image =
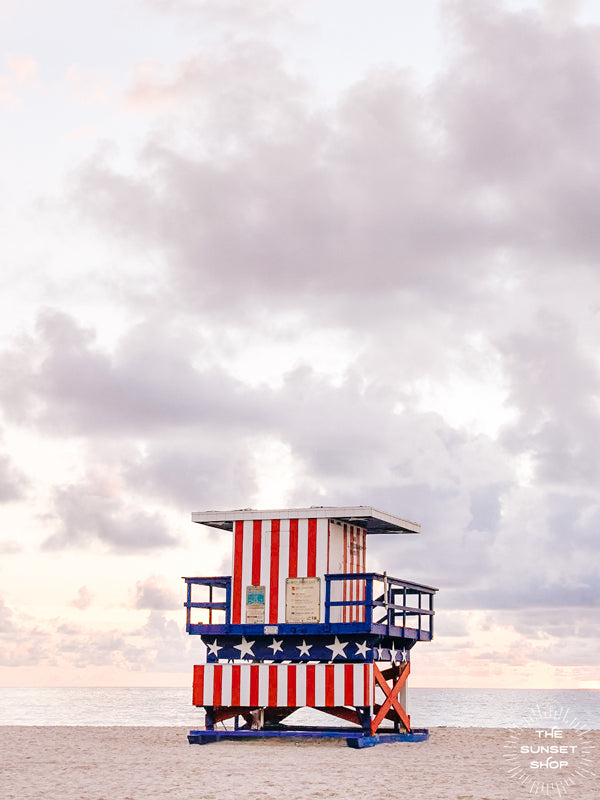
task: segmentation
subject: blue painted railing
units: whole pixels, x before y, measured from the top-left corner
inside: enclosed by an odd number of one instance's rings
[[[377,573],[344,573],[325,575],[326,588],[325,603],[325,624],[329,625],[332,620],[332,609],[339,608],[359,607],[365,610],[359,616],[369,630],[375,630],[381,626],[399,628],[410,628],[430,633],[433,637],[433,598],[437,589]],[[348,587],[348,582],[360,582],[364,588],[361,592],[355,591],[351,594],[364,594],[364,599],[352,600],[332,600],[332,591],[336,582],[346,582],[342,585]],[[403,602],[397,602],[400,597]]]
[[[300,630],[317,634],[326,631],[353,630],[395,635],[409,631],[419,639],[427,640],[433,638],[433,598],[437,589],[377,573],[343,573],[325,575],[324,623],[304,625]],[[193,634],[235,634],[249,627],[257,634],[262,626],[231,625],[231,576],[183,578],[187,583],[186,619],[186,631]],[[192,601],[192,589],[195,585],[208,587],[208,599],[202,602]],[[205,609],[206,621],[192,623],[191,616],[192,609]],[[300,627],[279,623],[279,633],[294,633]],[[336,595],[344,595],[344,586],[346,597],[363,595],[363,599],[331,599]],[[356,591],[348,591],[351,582],[358,582],[360,589]],[[215,600],[215,592],[220,592],[224,599]],[[347,610],[358,607],[360,612],[351,612]]]

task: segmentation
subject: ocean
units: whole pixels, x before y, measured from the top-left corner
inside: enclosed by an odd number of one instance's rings
[[[191,705],[191,689],[181,688],[0,688],[0,725],[55,726],[147,726],[198,728],[202,726],[203,712]],[[407,708],[413,727],[490,727],[499,728],[536,727],[535,719],[548,712],[565,728],[600,729],[600,690],[444,689],[410,688],[408,694]],[[301,724],[336,723],[333,719],[310,709],[300,709],[294,718]]]

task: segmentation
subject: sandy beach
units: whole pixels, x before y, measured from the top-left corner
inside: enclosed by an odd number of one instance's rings
[[[188,745],[185,728],[114,727],[44,727],[0,726],[0,797],[4,800],[202,800],[215,797],[280,798],[291,800],[310,798],[369,798],[403,800],[422,798],[445,800],[517,800],[534,796],[509,775],[506,754],[507,730],[476,728],[432,728],[429,742],[389,744],[356,751],[337,741],[287,741],[221,742],[209,745]],[[596,800],[600,795],[599,777],[587,777],[568,789],[567,796],[577,800]],[[595,746],[596,765],[600,751],[600,731],[593,731],[585,738]]]

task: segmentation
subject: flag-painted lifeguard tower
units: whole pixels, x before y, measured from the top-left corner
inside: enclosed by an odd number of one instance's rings
[[[366,543],[368,534],[419,534],[420,525],[366,506],[268,510],[213,511],[192,513],[192,521],[233,534],[232,575],[223,577],[187,577],[186,631],[201,637],[207,649],[207,662],[194,667],[193,704],[205,709],[205,729],[190,731],[189,742],[204,744],[215,740],[247,737],[320,736],[345,738],[349,746],[364,747],[387,741],[418,741],[428,738],[428,730],[412,729],[406,709],[406,680],[410,671],[410,652],[416,643],[433,639],[433,599],[436,588],[366,571]],[[287,725],[282,721],[300,707],[315,708],[355,725],[340,727]],[[233,727],[224,727],[225,720],[233,720]]]

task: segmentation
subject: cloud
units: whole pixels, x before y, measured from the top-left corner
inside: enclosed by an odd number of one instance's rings
[[[136,582],[135,592],[134,607],[138,609],[149,609],[153,611],[160,611],[171,610],[181,608],[182,603],[180,597],[173,591],[165,585],[165,582],[156,576],[151,576],[143,581]]]
[[[9,52],[5,57],[6,65],[8,69],[8,74],[0,74],[0,104],[10,106],[17,105],[22,102],[24,93],[28,86],[35,84],[37,73],[37,63],[31,56],[18,56]]]
[[[0,503],[6,503],[23,499],[26,491],[30,485],[30,481],[24,473],[15,463],[9,454],[4,453],[0,451]],[[2,437],[0,432],[0,442]]]
[[[132,552],[157,549],[175,546],[177,539],[169,532],[164,520],[159,514],[142,511],[130,506],[127,500],[122,497],[120,489],[104,476],[91,476],[80,483],[54,488],[53,512],[49,519],[55,522],[55,531],[43,542],[43,549],[50,551],[86,547],[98,543],[115,552]]]
[[[131,671],[189,671],[191,666],[189,637],[182,631],[181,626],[158,611],[151,611],[144,625],[135,629],[119,629],[96,631],[92,636],[86,631],[70,625],[61,625],[58,631],[59,635],[55,644],[55,650],[59,658],[78,668],[83,669],[93,666],[114,666]]]
[[[12,633],[15,629],[15,624],[13,620],[14,614],[11,608],[7,606],[4,600],[0,596],[0,634]]]
[[[68,313],[46,308],[38,317],[35,334],[17,343],[0,357],[0,365],[10,379],[0,393],[6,413],[16,420],[36,423],[47,432],[94,434],[94,429],[100,433],[139,434],[157,428],[173,430],[192,424],[202,425],[205,419],[212,425],[219,419],[230,426],[244,424],[250,417],[259,422],[261,411],[255,396],[221,369],[209,365],[206,369],[192,365],[189,350],[180,351],[179,343],[174,337],[168,341],[148,323],[129,333],[114,356],[94,345],[94,331],[82,327]]]
[[[332,109],[319,107],[307,84],[294,77],[275,47],[258,38],[184,59],[170,78],[150,70],[132,86],[131,95],[168,95],[177,106],[168,111],[197,132],[196,145],[183,146],[160,133],[140,152],[135,176],[123,174],[100,156],[79,169],[72,198],[80,211],[133,248],[144,247],[163,254],[178,301],[214,315],[216,307],[241,308],[248,303],[297,309],[324,302],[332,314],[341,303],[347,314],[359,298],[368,317],[367,301],[391,295],[397,300],[407,293],[415,300],[470,311],[474,302],[488,301],[509,259],[508,272],[538,275],[565,266],[587,273],[600,249],[594,218],[599,182],[594,168],[600,74],[596,29],[571,24],[557,34],[540,13],[509,13],[491,4],[453,3],[447,24],[453,24],[460,42],[442,75],[425,91],[417,89],[406,72],[381,67],[353,86]]]
[[[77,595],[75,599],[71,601],[71,605],[80,610],[85,610],[89,608],[92,603],[93,598],[92,594],[86,586],[81,586],[78,590]]]
[[[8,555],[20,553],[22,551],[22,547],[17,541],[13,540],[4,540],[0,542],[0,554],[4,555]]]
[[[555,313],[544,312],[537,315],[534,321],[535,328],[513,333],[501,343],[505,356],[505,366],[511,382],[511,401],[519,410],[518,420],[505,431],[505,441],[509,447],[532,453],[535,473],[540,482],[551,486],[587,488],[594,491],[600,478],[600,373],[595,355],[578,335],[574,325]]]
[[[175,62],[139,61],[123,99],[125,109],[152,113],[154,119],[132,161],[120,147],[104,146],[74,170],[66,192],[84,234],[91,233],[110,251],[114,308],[127,320],[109,342],[65,290],[63,307],[40,309],[35,326],[0,352],[0,401],[7,424],[26,426],[43,436],[81,445],[75,478],[50,479],[47,550],[105,547],[121,554],[178,546],[165,521],[173,511],[252,505],[257,495],[272,496],[263,453],[275,442],[280,449],[289,505],[368,503],[423,523],[421,537],[373,537],[369,545],[373,568],[440,587],[439,608],[448,636],[463,637],[466,610],[480,609],[536,640],[538,656],[558,665],[563,657],[552,636],[559,630],[567,658],[589,664],[585,625],[566,630],[562,613],[584,617],[597,606],[600,451],[597,266],[600,248],[597,220],[600,65],[598,29],[541,11],[507,12],[502,3],[449,3],[443,23],[452,43],[449,58],[429,85],[421,88],[407,71],[381,65],[329,103],[321,103],[316,88],[293,70],[272,32],[282,19],[275,4],[156,2],[151,6],[204,26],[202,46]],[[90,657],[98,663],[175,664],[185,648],[166,614],[174,600],[157,577],[137,583],[133,604],[151,611],[144,634],[153,642],[150,656],[130,633],[113,632],[94,644]],[[21,498],[26,485],[8,454],[0,457],[0,500]],[[85,664],[88,641],[64,629],[74,656]],[[486,658],[522,663],[522,655],[491,644]],[[89,292],[107,282],[92,274]],[[143,282],[130,264],[143,264]]]

